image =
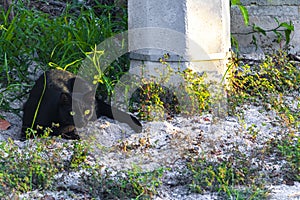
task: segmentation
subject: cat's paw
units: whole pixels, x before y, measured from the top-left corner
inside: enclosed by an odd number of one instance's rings
[[[80,138],[80,137],[77,132],[75,127],[73,125],[69,125],[69,126],[62,127],[60,130],[60,134],[63,139],[74,140],[79,140]]]

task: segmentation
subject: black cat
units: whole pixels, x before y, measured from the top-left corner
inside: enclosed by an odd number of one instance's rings
[[[70,139],[79,139],[79,136],[76,132],[75,125],[78,127],[83,127],[90,121],[95,120],[101,116],[106,116],[124,123],[126,123],[136,132],[142,132],[142,126],[138,119],[132,115],[115,108],[101,100],[97,98],[95,99],[92,87],[84,80],[69,72],[61,70],[50,70],[41,75],[30,92],[29,98],[25,104],[24,107],[22,130],[21,138],[25,139],[33,137],[33,133],[30,134],[29,128],[36,130],[36,135],[41,135],[47,127],[51,128],[50,135],[55,136],[61,135],[63,138]],[[74,86],[76,78],[76,88]]]

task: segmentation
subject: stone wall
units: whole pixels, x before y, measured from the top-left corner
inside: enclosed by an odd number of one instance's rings
[[[268,33],[267,37],[260,34],[255,35],[257,39],[258,47],[257,49],[255,45],[251,44],[252,38],[252,34],[246,34],[252,31],[251,25],[255,24],[264,29],[272,29],[278,26],[275,20],[276,17],[280,22],[290,22],[290,21],[294,24],[295,30],[291,35],[292,53],[300,52],[300,0],[241,0],[242,5],[246,7],[249,13],[249,27],[246,27],[244,24],[243,18],[239,9],[235,6],[231,6],[231,31],[232,35],[238,39],[240,47],[240,52],[244,54],[259,54],[263,52],[269,51],[275,48],[283,47],[285,44],[285,40],[280,44],[273,41],[277,39],[274,33]]]

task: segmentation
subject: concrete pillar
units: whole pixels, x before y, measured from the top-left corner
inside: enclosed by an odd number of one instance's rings
[[[178,66],[182,70],[190,68],[197,72],[206,72],[208,75],[208,79],[212,79],[220,82],[227,68],[226,64],[228,59],[230,47],[230,7],[229,0],[132,0],[128,0],[128,42],[131,60],[131,66],[130,73],[140,76],[145,76],[145,67],[147,70],[146,75],[160,79],[161,75],[166,73],[159,60],[164,54],[168,53],[169,57],[168,62],[173,69],[177,70]],[[171,78],[172,82],[176,82],[177,78]]]
[[[230,15],[229,0],[213,0],[209,1],[205,0],[128,0],[128,18],[129,40],[129,51],[131,51],[131,58],[132,72],[137,73],[136,67],[142,63],[155,66],[160,64],[156,63],[160,59],[165,52],[170,54],[170,61],[172,66],[178,66],[179,61],[183,68],[188,66],[199,72],[205,71],[220,79],[226,70],[226,63],[230,47]]]

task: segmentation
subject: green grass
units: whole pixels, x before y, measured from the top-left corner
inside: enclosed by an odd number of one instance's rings
[[[15,16],[12,21],[8,21],[8,13],[1,8],[0,15],[0,87],[5,89],[0,93],[0,108],[6,110],[13,110],[8,103],[21,98],[24,93],[32,86],[32,80],[28,78],[30,73],[29,71],[34,74],[37,70],[41,69],[45,70],[54,67],[67,68],[67,70],[76,73],[82,61],[86,56],[86,52],[92,51],[92,48],[99,44],[107,38],[123,31],[127,30],[127,12],[125,8],[119,10],[119,18],[112,20],[111,13],[115,6],[108,6],[97,4],[93,7],[87,7],[70,4],[61,15],[54,17],[40,11],[29,8],[19,0],[14,6]],[[126,56],[119,59],[110,66],[105,72],[106,77],[110,77],[107,82],[111,85],[124,71],[128,70]],[[10,98],[5,97],[10,96]]]

